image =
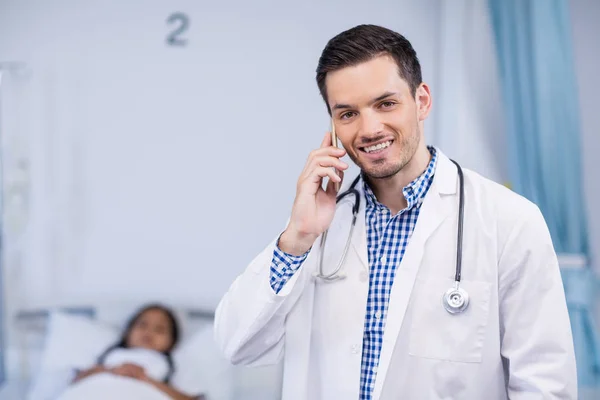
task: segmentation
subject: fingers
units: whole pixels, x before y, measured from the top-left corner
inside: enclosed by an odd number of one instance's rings
[[[331,147],[326,148],[313,151],[310,155],[305,166],[304,174],[309,174],[314,168],[319,166],[336,168],[340,170],[344,170],[348,168],[348,165],[339,159],[346,153],[343,149],[338,149]]]
[[[144,373],[144,369],[142,367],[135,365],[131,365],[128,369],[128,373],[132,375],[130,376],[136,377],[141,375]]]
[[[307,161],[307,165],[313,160],[322,157],[333,157],[340,158],[346,155],[346,151],[343,149],[331,146],[323,147],[312,151],[309,155]]]
[[[337,176],[336,170],[341,171],[348,169],[348,165],[344,162],[335,157],[327,156],[322,156],[312,159],[307,165],[300,181],[309,180],[312,182],[316,182],[320,176],[320,178],[327,176]]]
[[[320,183],[323,178],[328,177],[331,181],[341,183],[341,178],[335,171],[330,168],[324,167],[317,167],[309,177],[313,183]]]
[[[130,377],[138,379],[140,379],[145,376],[145,374],[144,370],[132,370],[131,373]]]
[[[342,156],[346,152],[342,149],[337,147],[332,141],[332,133],[330,132],[326,132],[324,137],[319,148],[319,149],[316,150],[317,152],[322,149],[331,148],[340,150],[344,151],[343,152]]]
[[[308,167],[312,164],[317,160],[323,160],[324,157],[333,157],[338,159],[346,155],[346,151],[342,148],[338,148],[331,145],[331,138],[329,133],[327,133],[324,138],[319,148],[312,151],[309,155],[306,165]],[[333,164],[328,166],[334,166]],[[341,163],[344,165],[346,163]]]
[[[338,158],[329,156],[321,156],[323,157],[318,157],[313,160],[314,167],[332,167],[342,171],[348,168],[348,164]]]
[[[323,178],[327,177],[335,183],[340,183],[341,179],[338,173],[350,167],[343,161],[339,159],[347,154],[343,148],[338,148],[331,145],[331,137],[329,131],[323,139],[319,148],[312,151],[308,158],[303,171],[298,180],[298,190],[302,189],[302,191],[316,192],[320,186]],[[307,186],[304,186],[304,183],[311,183]]]
[[[140,366],[132,364],[127,363],[110,369],[110,373],[111,372],[117,375],[125,376],[134,378],[142,375],[146,372]]]
[[[331,138],[331,132],[326,132],[325,136],[321,143],[320,148],[324,148],[329,147],[333,145]]]
[[[337,174],[339,176],[340,180],[339,182],[336,182],[330,179],[327,185],[326,189],[326,193],[330,196],[334,197],[337,195],[338,191],[338,187],[341,186],[341,182],[343,181],[344,173],[343,171],[338,171]]]

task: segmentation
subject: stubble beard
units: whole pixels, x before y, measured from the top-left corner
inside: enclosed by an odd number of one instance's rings
[[[383,159],[372,162],[370,166],[366,166],[355,157],[350,157],[353,161],[361,170],[364,175],[370,179],[384,180],[392,178],[404,168],[412,159],[418,147],[420,140],[420,130],[417,124],[413,133],[408,137],[399,137],[402,139],[400,144],[400,154],[393,159]],[[393,143],[392,146],[398,146],[398,143]]]

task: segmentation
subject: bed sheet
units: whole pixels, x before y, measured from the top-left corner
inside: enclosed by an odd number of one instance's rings
[[[129,400],[133,399],[156,400],[170,400],[169,396],[165,394],[149,384],[132,378],[124,377],[108,373],[102,373],[87,378],[75,384],[71,385],[59,396],[57,400],[103,400],[107,399],[116,400]]]

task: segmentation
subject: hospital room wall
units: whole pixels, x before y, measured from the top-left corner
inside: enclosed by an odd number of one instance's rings
[[[33,75],[23,89],[28,117],[19,127],[29,138],[32,165],[31,202],[25,262],[17,271],[7,266],[19,307],[100,301],[108,296],[128,300],[155,298],[210,308],[245,264],[278,232],[288,215],[297,175],[308,153],[318,143],[329,122],[314,83],[314,70],[322,45],[336,32],[362,22],[380,23],[405,33],[416,47],[434,94],[434,112],[426,128],[431,142],[466,165],[502,183],[507,179],[502,161],[500,111],[497,83],[488,71],[495,68],[483,1],[379,1],[366,10],[360,2],[305,2],[286,8],[266,0],[236,5],[187,1],[159,2],[80,1],[4,0],[0,17],[0,54],[3,59],[27,61]],[[594,248],[599,249],[600,212],[590,206],[600,200],[600,188],[591,173],[591,159],[600,146],[598,117],[590,100],[598,93],[597,58],[590,54],[598,29],[585,2],[573,0],[574,38],[581,89],[586,187]],[[184,11],[191,19],[185,35],[189,45],[179,48],[165,45],[165,36],[174,29],[164,20],[175,11]],[[471,25],[472,31],[457,28]]]
[[[426,79],[436,88],[438,1],[379,1],[367,10],[360,1],[280,3],[267,0],[231,3],[186,1],[166,2],[77,1],[4,0],[0,17],[0,52],[2,59],[27,62],[32,78],[21,86],[26,117],[18,127],[28,139],[31,168],[30,210],[23,265],[6,265],[13,303],[21,307],[41,307],[59,303],[89,303],[109,298],[122,300],[157,299],[211,308],[248,261],[280,231],[289,213],[296,179],[309,151],[318,145],[329,124],[327,114],[314,81],[314,70],[322,47],[331,36],[358,23],[371,22],[389,26],[405,33],[418,48]],[[190,18],[189,27],[181,36],[189,42],[183,47],[168,46],[165,40],[176,26],[166,22],[168,16],[180,10]],[[429,124],[434,135],[435,114]]]

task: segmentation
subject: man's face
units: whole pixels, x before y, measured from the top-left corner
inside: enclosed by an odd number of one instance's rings
[[[328,73],[326,79],[327,96],[338,136],[349,156],[369,178],[382,179],[394,176],[411,160],[419,145],[421,138],[419,123],[426,118],[429,111],[430,100],[428,87],[423,84],[417,88],[416,99],[412,96],[409,85],[399,76],[398,67],[393,58],[385,55],[357,65]]]

